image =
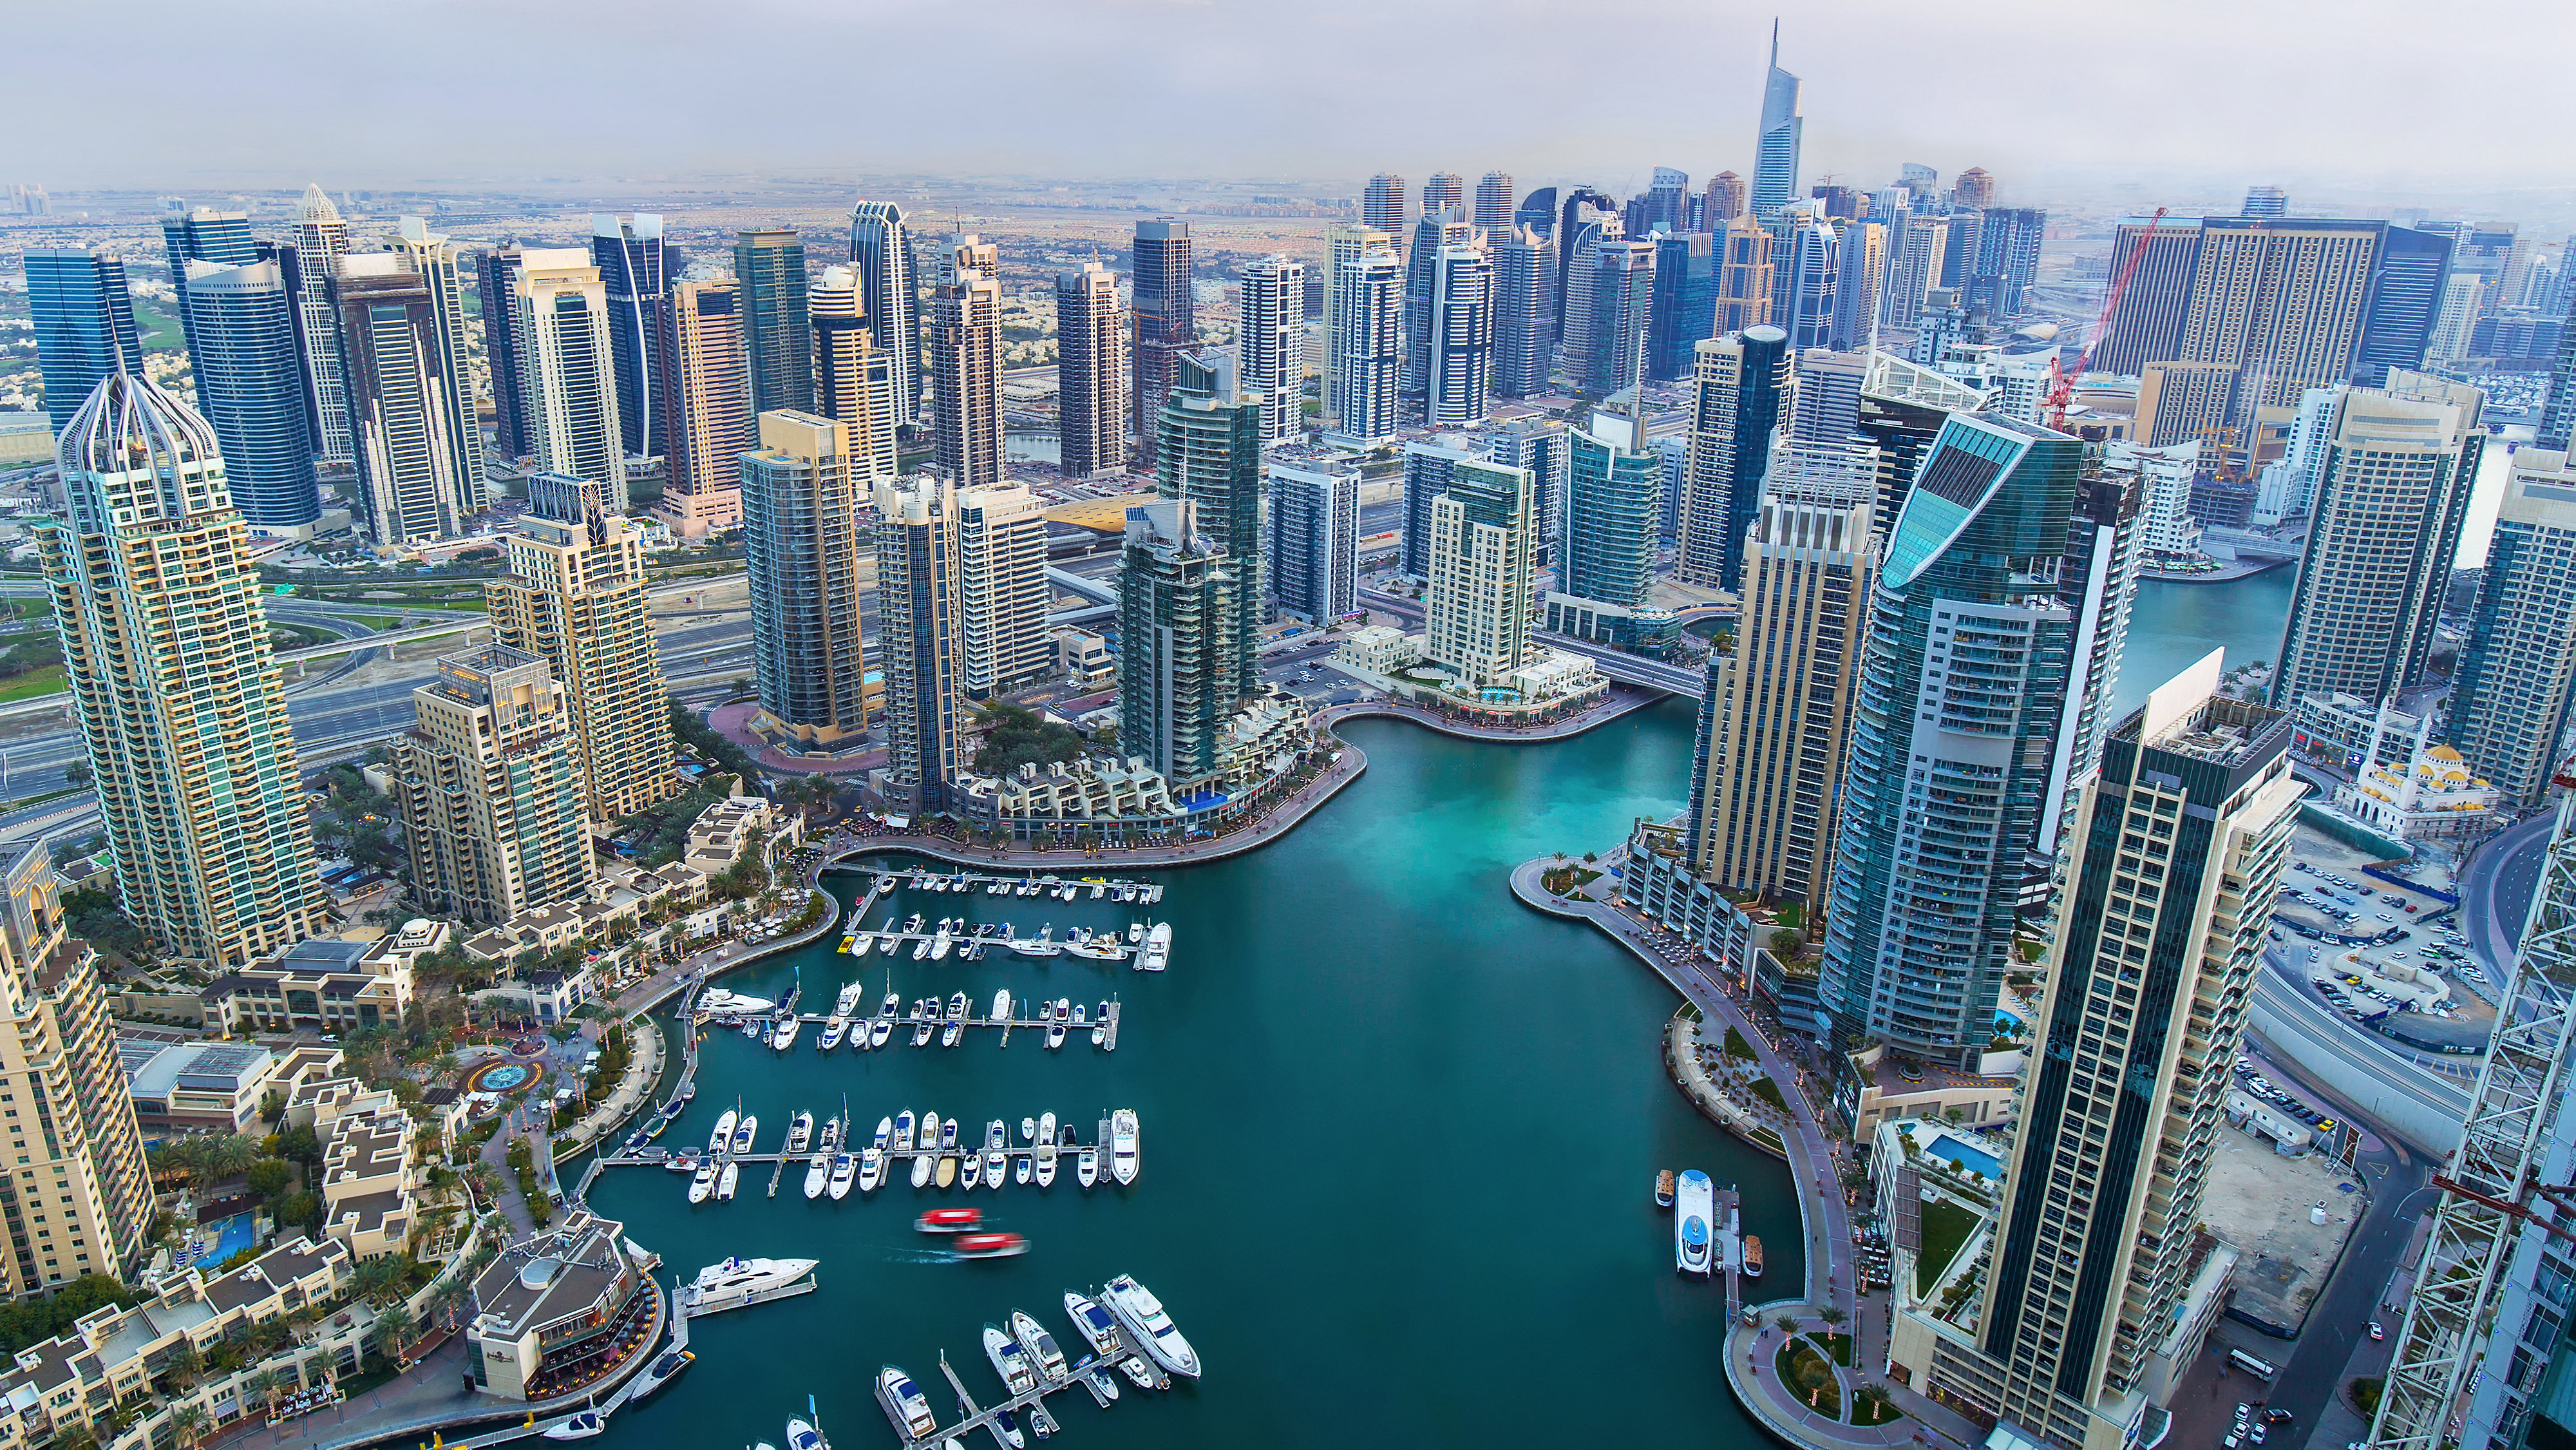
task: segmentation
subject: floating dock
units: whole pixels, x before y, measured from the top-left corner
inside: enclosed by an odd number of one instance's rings
[[[1046,1397],[1078,1388],[1086,1390],[1103,1410],[1113,1403],[1090,1384],[1088,1376],[1094,1369],[1116,1374],[1118,1361],[1132,1357],[1142,1360],[1156,1390],[1168,1390],[1171,1380],[1165,1372],[1127,1345],[1123,1330],[1112,1331],[1113,1355],[1090,1353],[1069,1362],[1066,1376],[1052,1380],[1039,1373],[1032,1388],[1008,1394],[1006,1399],[988,1406],[978,1405],[941,1350],[938,1364],[959,1402],[962,1417],[958,1422],[903,1441],[908,1450],[925,1450],[952,1441],[963,1441],[976,1430],[987,1430],[996,1445],[1008,1450],[997,1420],[1002,1412],[1011,1411],[1035,1433],[1043,1418],[1047,1435],[1062,1429],[1045,1406]]]
[[[871,877],[871,898],[900,886],[932,892],[980,893],[999,896],[1038,897],[1051,895],[1058,899],[1116,900],[1124,904],[1153,904],[1163,899],[1164,885],[1146,879],[1122,880],[1099,876],[1067,877],[1059,873],[1040,876],[1026,873],[1004,874],[971,871],[891,870],[875,867],[837,865],[826,869]]]
[[[937,957],[917,950],[924,944],[935,945],[938,933],[934,930],[873,929],[865,928],[843,932],[844,943],[856,942],[855,947],[844,945],[839,953],[856,957],[884,956],[889,964],[899,961],[973,962],[982,958],[963,955],[963,949],[971,945],[981,947],[984,958],[1002,952],[1039,961],[1088,961],[1110,966],[1134,962],[1142,956],[1143,942],[1128,942],[1123,935],[1111,933],[1100,944],[1114,950],[1114,955],[1087,955],[1068,948],[1068,941],[1049,936],[1014,938],[1002,933],[1011,924],[981,923],[971,925],[998,928],[992,932],[950,932],[951,952]],[[1044,940],[1059,950],[1033,955],[1013,950],[1014,939],[1028,945]],[[891,936],[897,949],[889,954],[882,945]],[[1041,923],[1042,934],[1053,924]]]
[[[971,1029],[1000,1029],[1006,1035],[1013,1030],[1044,1033],[1055,1024],[1052,1018],[1026,1015],[1018,1009],[1042,1003],[1014,998],[1010,1015],[996,1018],[985,1012],[971,1011],[954,1020],[942,1013],[917,1015],[908,1012],[893,1019],[896,1031],[883,1049],[870,1049],[862,1042],[853,1051],[891,1050],[898,1046],[910,1046],[909,1034],[925,1023],[943,1029],[951,1020]],[[1088,1018],[1082,1023],[1065,1022],[1068,1043],[1088,1036],[1093,1026],[1105,1024],[1100,1050],[1115,1051],[1124,1005],[1112,998],[1106,1018]],[[844,1019],[851,1033],[862,1033],[882,1017],[873,1014]],[[801,1021],[809,1025],[828,1022],[829,1015],[799,1014]],[[768,1023],[777,1020],[774,1016],[753,1016],[743,1020]],[[936,1039],[922,1047],[936,1046]],[[846,1037],[841,1047],[851,1046]]]

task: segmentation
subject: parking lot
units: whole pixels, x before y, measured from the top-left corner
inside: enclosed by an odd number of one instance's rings
[[[2292,976],[2354,1024],[2390,1033],[2411,1045],[2431,1051],[2471,1053],[2482,1049],[2495,1023],[2490,973],[2473,955],[2449,904],[2345,869],[2308,860],[2304,848],[2279,889],[2273,939]]]

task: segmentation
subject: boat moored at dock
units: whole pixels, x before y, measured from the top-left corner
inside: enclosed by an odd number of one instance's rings
[[[1130,1275],[1120,1275],[1105,1285],[1099,1300],[1114,1315],[1130,1339],[1165,1370],[1195,1379],[1202,1373],[1198,1355],[1172,1321],[1161,1302]]]
[[[816,1270],[819,1260],[796,1258],[777,1259],[732,1257],[706,1268],[679,1289],[681,1302],[692,1315],[713,1313],[752,1302],[754,1297],[801,1282]]]
[[[891,1365],[882,1367],[876,1386],[877,1397],[898,1434],[907,1444],[933,1433],[939,1427],[925,1395],[904,1371]]]
[[[1674,1198],[1676,1261],[1677,1272],[1705,1278],[1711,1276],[1714,1241],[1714,1189],[1708,1175],[1697,1169],[1687,1169],[1678,1176]]]
[[[1751,1279],[1759,1279],[1763,1271],[1763,1251],[1759,1236],[1746,1235],[1742,1241],[1742,1258],[1741,1271],[1744,1277]]]

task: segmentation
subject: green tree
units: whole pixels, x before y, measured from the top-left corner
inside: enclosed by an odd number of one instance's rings
[[[293,1179],[293,1170],[286,1161],[276,1158],[266,1158],[253,1163],[246,1172],[246,1184],[252,1195],[264,1202],[272,1201],[289,1186]]]
[[[207,1412],[201,1405],[192,1402],[182,1404],[173,1410],[171,1424],[178,1443],[184,1446],[193,1446],[201,1440],[209,1424]]]

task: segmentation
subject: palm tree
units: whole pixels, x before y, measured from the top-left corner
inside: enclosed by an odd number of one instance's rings
[[[376,1313],[375,1325],[379,1350],[389,1360],[398,1359],[415,1326],[412,1316],[406,1307],[397,1302],[380,1308]]]
[[[281,1377],[274,1370],[262,1369],[248,1376],[244,1385],[246,1396],[256,1396],[265,1408],[273,1407]]]
[[[200,1440],[208,1426],[208,1414],[202,1406],[193,1402],[180,1405],[172,1413],[171,1423],[178,1445],[193,1446]]]

